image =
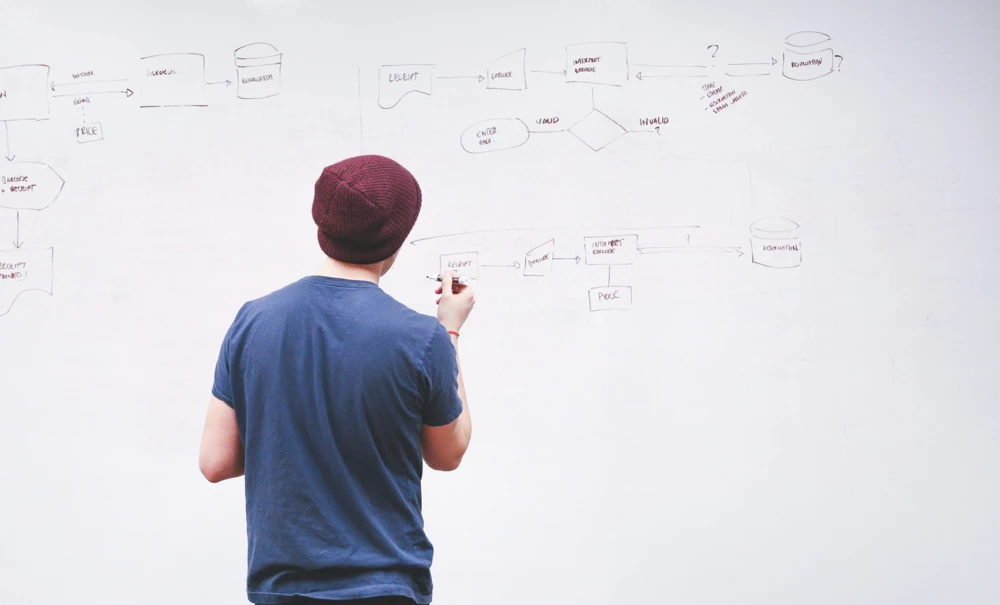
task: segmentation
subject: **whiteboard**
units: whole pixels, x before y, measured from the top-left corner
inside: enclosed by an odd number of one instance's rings
[[[996,97],[997,7],[983,2],[800,3],[725,0],[683,4],[636,0],[523,2],[113,1],[7,0],[0,5],[0,118],[5,156],[0,197],[0,485],[0,604],[245,603],[246,542],[242,479],[211,486],[197,472],[197,451],[219,342],[239,306],[314,270],[321,259],[310,214],[313,184],[323,166],[359,152],[386,154],[413,170],[425,194],[423,213],[383,289],[420,312],[434,313],[432,274],[451,265],[476,278],[477,307],[462,336],[462,358],[474,427],[473,443],[460,471],[425,474],[424,511],[434,557],[435,604],[549,603],[992,604],[1000,601],[998,350],[1000,300]]]

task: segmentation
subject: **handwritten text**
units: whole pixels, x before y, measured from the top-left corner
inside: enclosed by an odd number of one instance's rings
[[[574,65],[579,66],[574,68],[574,73],[591,72],[591,73],[596,72],[596,66],[589,66],[585,64],[595,64],[600,62],[601,57],[582,57],[574,60]]]
[[[599,240],[594,243],[591,252],[592,255],[607,254],[614,254],[616,249],[620,248],[624,243],[624,238],[614,238],[616,239]]]
[[[388,82],[403,82],[415,80],[420,73],[421,72],[408,72],[406,73],[390,73],[388,76]]]
[[[552,253],[546,253],[540,257],[533,259],[527,259],[527,266],[530,268],[537,264],[545,261],[550,259]]]
[[[641,118],[639,122],[640,126],[661,125],[665,125],[669,122],[669,118],[665,117],[653,117],[651,118]]]
[[[241,82],[245,84],[250,83],[254,83],[265,82],[273,80],[273,74],[267,74],[265,75],[247,78],[242,78]]]

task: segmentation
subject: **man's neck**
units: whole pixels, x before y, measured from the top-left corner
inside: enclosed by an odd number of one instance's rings
[[[378,284],[381,274],[381,265],[355,265],[341,262],[331,258],[327,258],[318,269],[317,274],[323,276],[349,280],[366,281]]]

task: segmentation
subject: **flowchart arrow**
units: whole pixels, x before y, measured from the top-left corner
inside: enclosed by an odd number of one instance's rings
[[[225,84],[227,88],[228,87],[231,86],[232,82],[231,81],[227,79],[228,80],[212,82],[207,82],[207,85],[218,85]]]
[[[565,76],[567,71],[563,70],[558,71],[538,70],[532,70],[532,73],[537,73],[557,75],[561,75]]]
[[[52,97],[77,97],[104,94],[125,94],[126,97],[130,97],[135,93],[130,89],[120,84],[128,80],[96,80],[94,81],[89,81],[61,84],[51,83],[51,91],[58,93]]]
[[[649,75],[638,72],[635,77],[641,81],[646,79],[661,78],[706,78],[708,75],[699,74],[695,74],[683,75],[679,74],[673,75]]]
[[[685,68],[692,69],[699,68],[703,69],[708,68],[704,65],[676,65],[654,64],[633,64],[637,67],[658,68]]]
[[[16,215],[17,226],[16,237],[14,243],[15,248],[19,249],[23,245],[23,241],[20,240],[19,235],[19,212],[17,212]]]
[[[520,263],[516,261],[512,262],[514,263],[503,265],[481,265],[482,267],[487,268],[499,268],[518,269],[521,267]]]
[[[656,254],[678,252],[709,252],[736,253],[738,258],[743,255],[742,247],[701,247],[679,246],[649,247],[639,246],[637,249],[640,254]]]
[[[770,63],[766,62],[750,63],[729,63],[728,66],[763,66],[774,65],[778,62],[776,58],[772,57]]]
[[[7,123],[5,120],[4,124],[5,140],[5,158],[9,161],[13,161],[16,156],[11,155],[10,151],[9,138],[9,128]]]
[[[580,256],[574,257],[553,257],[553,261],[575,261],[575,264],[579,264],[582,260]]]
[[[435,79],[477,79],[478,83],[483,81],[486,79],[481,75],[474,76],[435,76]]]
[[[707,69],[706,65],[667,65],[645,64],[635,64],[635,67],[646,68],[646,71],[652,71],[652,73],[645,73],[641,70],[636,74],[636,78],[641,81],[646,79],[663,78],[702,78],[708,76],[701,74],[679,73],[658,73],[662,70],[676,70]]]
[[[754,67],[758,68],[763,67],[771,67],[777,63],[777,59],[772,56],[770,63],[766,62],[744,63],[731,63],[727,65],[730,67]],[[725,75],[732,77],[745,77],[766,76],[771,74],[770,70],[762,72],[757,70],[753,73],[731,73],[727,70]]]

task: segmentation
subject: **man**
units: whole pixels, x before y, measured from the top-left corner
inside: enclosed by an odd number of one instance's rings
[[[457,352],[459,333],[474,304],[473,292],[447,275],[438,287],[437,318],[421,315],[403,306],[380,289],[379,280],[392,266],[419,213],[422,191],[413,176],[395,161],[379,156],[360,156],[328,166],[316,181],[312,215],[318,227],[319,246],[328,257],[319,272],[242,306],[225,337],[220,351],[200,452],[200,471],[213,483],[245,475],[248,548],[247,599],[258,605],[294,603],[430,603],[432,596],[431,565],[433,548],[423,530],[420,487],[424,460],[431,469],[446,471],[457,469],[470,443],[471,423]]]

